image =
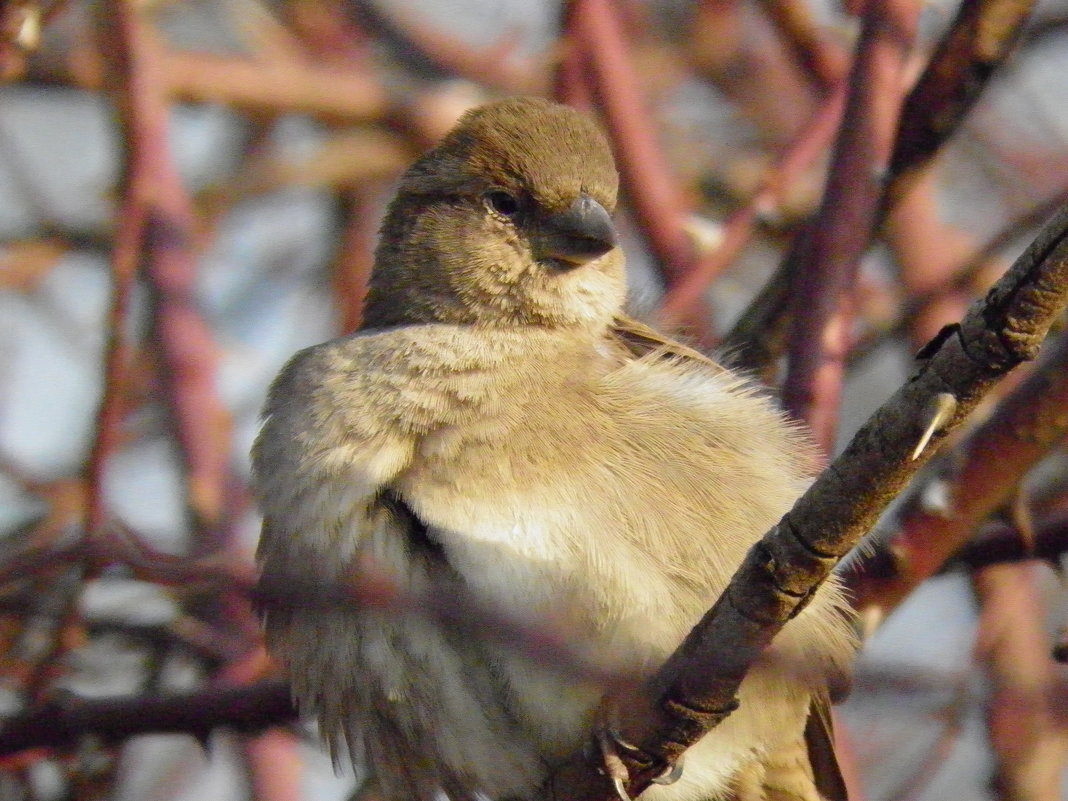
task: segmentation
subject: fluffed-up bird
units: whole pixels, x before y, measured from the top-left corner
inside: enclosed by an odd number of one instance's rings
[[[746,380],[624,317],[625,265],[612,219],[619,184],[610,148],[594,122],[571,108],[523,97],[494,103],[467,112],[452,131],[404,174],[383,223],[361,331],[297,353],[272,385],[253,455],[254,479],[264,518],[259,554],[263,582],[276,591],[346,581],[371,562],[405,587],[452,587],[515,619],[565,621],[576,643],[641,675],[654,672],[720,594],[751,545],[782,516],[810,480],[811,450],[804,436]],[[526,655],[495,636],[471,636],[424,615],[338,604],[326,608],[294,598],[265,611],[267,645],[283,664],[301,710],[314,715],[332,748],[368,768],[388,801],[430,801],[442,790],[454,801],[537,798],[555,764],[588,741],[604,689]],[[840,780],[808,757],[814,742],[826,743],[827,688],[846,675],[855,645],[839,585],[831,580],[783,630],[740,687],[740,709],[688,751],[680,780],[645,791],[644,801],[842,798]]]

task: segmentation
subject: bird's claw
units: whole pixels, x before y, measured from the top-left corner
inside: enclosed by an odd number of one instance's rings
[[[670,785],[675,783],[682,777],[684,769],[684,756],[680,756],[673,764],[669,764],[665,771],[652,779],[652,782],[659,785]]]
[[[637,746],[625,740],[614,726],[606,725],[598,729],[597,740],[601,757],[601,771],[608,776],[619,801],[633,801],[627,791],[630,775],[628,768],[619,755],[620,751],[635,755],[644,755],[643,751]],[[683,756],[669,766],[660,774],[652,779],[652,783],[660,785],[670,785],[676,783],[684,773]]]
[[[619,755],[617,749],[631,750],[635,747],[618,738],[610,726],[599,727],[596,736],[601,762],[600,770],[607,775],[612,784],[619,801],[632,801],[625,788],[630,778],[629,771]]]

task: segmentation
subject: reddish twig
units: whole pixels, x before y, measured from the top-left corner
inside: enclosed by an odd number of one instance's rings
[[[588,113],[593,112],[594,100],[590,83],[587,79],[591,69],[588,58],[587,49],[576,37],[564,35],[557,42],[558,56],[552,80],[552,93],[556,100]]]
[[[363,122],[379,120],[389,111],[387,92],[373,74],[364,68],[357,69],[288,58],[262,59],[209,52],[184,51],[165,48],[160,56],[168,94],[175,99],[193,102],[226,104],[254,114],[302,113],[337,122]],[[102,88],[106,72],[100,55],[75,43],[67,63],[49,65],[51,70],[38,77],[47,81],[62,81],[93,92]]]
[[[300,801],[306,797],[303,787],[304,766],[297,737],[289,731],[276,728],[252,736],[242,744],[242,753],[248,769],[248,778],[251,790],[250,797],[259,801]]]
[[[812,115],[820,92],[813,87],[810,77],[788,49],[782,46],[781,33],[775,29],[773,22],[755,8],[756,4],[740,0],[702,0],[696,6],[694,20],[688,36],[689,59],[696,71],[710,81],[738,107],[759,129],[766,140],[781,146],[795,136],[803,122]]]
[[[683,226],[685,208],[677,186],[672,179],[655,138],[648,107],[638,88],[641,84],[626,49],[625,38],[616,8],[605,0],[577,0],[568,6],[566,25],[568,32],[579,44],[590,68],[596,92],[604,106],[609,132],[613,138],[625,184],[629,189],[635,211],[670,282],[684,275],[693,254]]]
[[[817,32],[811,9],[807,4],[798,0],[765,0],[760,6],[774,23],[781,37],[792,52],[796,60],[816,84],[825,91],[831,91],[842,78],[849,67],[848,61],[841,48],[831,43]]]
[[[724,223],[721,243],[711,252],[701,257],[692,269],[667,290],[656,313],[657,320],[670,328],[695,314],[694,305],[720,273],[735,260],[751,237],[755,226],[761,217],[773,213],[779,206],[785,193],[797,176],[811,165],[830,141],[840,121],[845,97],[845,83],[839,82],[808,124],[781,154],[777,162],[769,171],[761,187],[742,208],[737,211]]]
[[[982,608],[976,654],[992,680],[993,690],[987,716],[992,745],[999,761],[994,783],[1004,801],[1059,801],[1062,797],[1062,780],[1068,753],[1068,729],[1062,716],[1056,715],[1049,703],[1057,689],[1053,663],[1050,657],[1051,646],[1043,624],[1047,611],[1040,597],[1034,564],[1009,564],[984,568],[973,576],[973,584]]]
[[[793,275],[794,304],[805,313],[795,315],[783,394],[783,405],[794,418],[805,421],[824,453],[830,453],[834,444],[842,379],[848,347],[851,315],[849,299],[861,258],[874,234],[883,188],[882,178],[890,156],[900,103],[904,94],[905,65],[915,33],[920,7],[912,0],[889,0],[869,4],[857,49],[843,121],[832,162],[824,198],[807,243],[805,272]]]
[[[178,442],[185,460],[190,506],[198,523],[212,530],[221,523],[223,491],[227,480],[229,453],[229,417],[215,390],[217,349],[195,301],[194,213],[170,153],[163,49],[139,11],[130,3],[116,0],[103,17],[106,46],[113,52],[115,70],[114,83],[118,90],[128,165],[124,194],[130,199],[125,212],[139,221],[139,239],[128,244],[139,249],[155,299],[153,326],[162,361],[162,378],[168,392]],[[200,552],[214,549],[218,543],[201,543]]]
[[[340,318],[340,330],[344,333],[355,331],[360,324],[364,299],[373,265],[373,257],[383,198],[383,188],[381,184],[356,187],[342,199],[343,230],[334,261],[333,274],[334,295]]]
[[[834,736],[834,754],[846,786],[849,801],[868,801],[868,796],[863,786],[863,775],[853,733],[842,716],[836,709],[831,709],[832,725]]]
[[[1001,58],[984,62],[983,68],[971,68],[968,61],[957,58],[960,48],[949,44],[968,37],[957,30],[972,25],[974,11],[982,10],[981,20],[999,10],[998,2],[962,3],[959,14],[904,104],[893,156],[890,161],[894,166],[879,212],[883,219],[905,191],[905,182],[913,180],[930,162],[960,124],[1010,50],[1007,46],[994,46]],[[791,323],[791,288],[795,281],[792,277],[807,264],[806,244],[803,232],[798,235],[779,268],[723,341],[724,350],[733,354],[732,362],[741,367],[761,372],[768,369],[782,353]],[[1000,30],[1000,36],[1010,40],[1016,36],[1016,26],[1022,25],[1023,17],[1012,14],[1014,25],[977,23],[987,31]],[[949,109],[931,104],[935,97],[955,97]],[[920,145],[906,139],[925,131],[933,134]],[[927,119],[933,115],[940,117],[936,123]],[[1021,0],[1003,0],[1014,5]],[[969,45],[965,52],[973,52]]]
[[[593,91],[602,104],[607,123],[607,131],[613,142],[625,190],[668,286],[684,279],[693,266],[694,252],[684,227],[685,205],[657,144],[649,112],[639,90],[641,83],[628,54],[618,10],[609,0],[573,0],[567,5],[564,24],[570,47],[578,49],[589,69]],[[702,342],[711,343],[714,339],[709,310],[705,307],[683,321],[690,332]]]
[[[165,51],[161,56],[166,85],[172,98],[197,102],[223,103],[256,113],[305,113],[331,120],[355,122],[381,119],[388,109],[385,91],[374,78],[366,72],[294,61],[266,61],[207,53]]]
[[[95,439],[86,467],[87,492],[86,527],[91,536],[100,530],[107,517],[102,490],[102,477],[106,462],[116,446],[133,351],[129,336],[129,299],[140,264],[142,247],[148,223],[141,209],[146,199],[141,195],[144,185],[142,175],[147,169],[148,153],[143,149],[130,153],[126,165],[125,181],[128,189],[123,196],[111,259],[112,295],[103,381],[104,392],[97,414]],[[105,13],[100,14],[102,43],[100,50],[112,59],[112,68],[107,72],[113,81],[120,114],[129,122],[131,135],[148,145],[166,143],[166,129],[133,131],[135,125],[153,118],[137,105],[152,95],[150,88],[159,80],[158,69],[136,40],[132,40],[129,47],[123,46],[122,16]]]

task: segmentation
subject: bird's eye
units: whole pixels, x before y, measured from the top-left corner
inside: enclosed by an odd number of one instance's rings
[[[487,193],[484,197],[485,202],[488,208],[495,213],[505,217],[513,217],[519,212],[520,208],[519,200],[513,195],[507,192],[500,190],[495,190]]]

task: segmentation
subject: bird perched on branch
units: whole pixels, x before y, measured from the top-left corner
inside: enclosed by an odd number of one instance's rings
[[[623,316],[625,267],[612,220],[618,179],[609,147],[593,121],[569,108],[534,99],[511,99],[469,111],[441,143],[407,170],[386,215],[360,332],[297,353],[274,382],[253,454],[254,474],[264,518],[259,554],[263,583],[273,590],[344,583],[372,564],[405,588],[464,593],[514,619],[564,621],[576,642],[607,663],[650,676],[723,590],[749,547],[780,518],[809,480],[810,446],[770,403],[741,378]],[[344,605],[304,605],[297,591],[288,603],[267,606],[267,646],[283,663],[302,711],[313,713],[334,750],[368,766],[389,801],[430,801],[440,789],[454,801],[539,798],[555,763],[582,746],[594,728],[605,688],[541,661],[493,636],[455,630],[431,615]],[[813,768],[805,746],[823,740],[828,685],[844,675],[854,647],[841,593],[833,580],[786,626],[740,687],[740,709],[688,751],[681,779],[646,791],[642,799],[815,799],[841,795],[840,781]]]

